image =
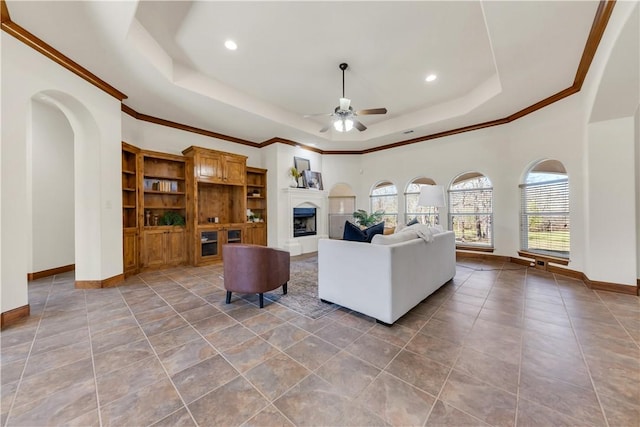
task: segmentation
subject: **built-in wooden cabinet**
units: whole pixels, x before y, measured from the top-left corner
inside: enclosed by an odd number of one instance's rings
[[[184,156],[141,150],[123,142],[122,151],[123,240],[123,258],[125,274],[189,263],[197,265],[221,261],[223,244],[248,243],[266,245],[267,192],[265,169],[246,167],[246,157],[198,147],[190,147],[183,151]],[[176,225],[176,219],[184,220],[184,225]]]
[[[141,259],[143,268],[173,266],[183,264],[187,261],[187,256],[186,235],[184,227],[174,226],[147,227],[142,233],[141,248]]]
[[[267,235],[266,231],[267,213],[267,170],[253,167],[246,167],[246,202],[247,212],[252,215],[246,219],[249,221],[246,228],[246,235],[245,242],[250,244],[267,245]]]
[[[187,160],[181,156],[142,150],[138,158],[139,165],[138,182],[139,195],[138,202],[138,221],[140,225],[139,254],[141,269],[147,269],[173,266],[186,263],[188,259],[187,242],[187,172],[189,168]]]
[[[137,193],[138,167],[137,157],[140,150],[122,141],[122,148],[121,152],[122,160],[122,184],[122,210],[123,232],[123,270],[125,277],[137,273],[139,268],[138,257],[138,230],[137,226],[138,214],[138,191]]]
[[[267,242],[266,223],[248,223],[245,227],[245,238],[244,243],[251,244],[266,246]]]
[[[240,186],[245,184],[245,178],[246,157],[244,156],[221,152],[193,146],[183,151],[183,155],[193,157],[194,175],[197,181],[217,184],[236,185]]]

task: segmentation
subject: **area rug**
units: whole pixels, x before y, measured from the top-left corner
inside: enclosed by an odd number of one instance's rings
[[[288,283],[288,293],[283,296],[281,287],[275,290],[264,294],[264,298],[282,305],[303,315],[310,318],[315,319],[319,318],[337,309],[338,305],[327,303],[323,303],[318,296],[318,270],[317,253],[298,256],[291,258],[290,269],[290,280]]]

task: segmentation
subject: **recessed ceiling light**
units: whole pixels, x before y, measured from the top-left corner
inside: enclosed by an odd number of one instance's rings
[[[434,74],[431,74],[429,75],[424,79],[428,82],[432,82],[436,80],[437,78],[438,77]]]
[[[232,50],[236,50],[238,46],[237,45],[233,40],[226,40],[224,44],[227,49]]]

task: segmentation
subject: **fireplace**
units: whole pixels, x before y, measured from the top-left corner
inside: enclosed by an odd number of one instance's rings
[[[293,208],[293,237],[312,236],[317,235],[316,226],[316,208]]]

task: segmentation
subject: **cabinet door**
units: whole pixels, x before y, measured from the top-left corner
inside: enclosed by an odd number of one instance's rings
[[[208,155],[198,154],[196,161],[197,163],[198,177],[200,181],[211,182],[223,182],[223,160],[221,155],[215,154],[206,154]]]
[[[253,244],[265,246],[267,245],[266,226],[264,223],[259,223],[254,225],[253,232]]]
[[[138,264],[138,246],[137,235],[135,230],[125,230],[123,234],[123,267],[125,275],[131,274],[135,274],[137,272]]]
[[[149,231],[144,231],[142,237],[142,248],[141,252],[142,256],[142,266],[145,267],[160,266],[165,264],[165,230],[151,230]]]
[[[225,156],[225,182],[228,184],[240,185],[244,185],[246,180],[246,160],[237,158],[232,156]]]
[[[166,262],[169,264],[179,264],[185,262],[187,258],[187,252],[185,234],[184,230],[173,230],[166,233]]]

